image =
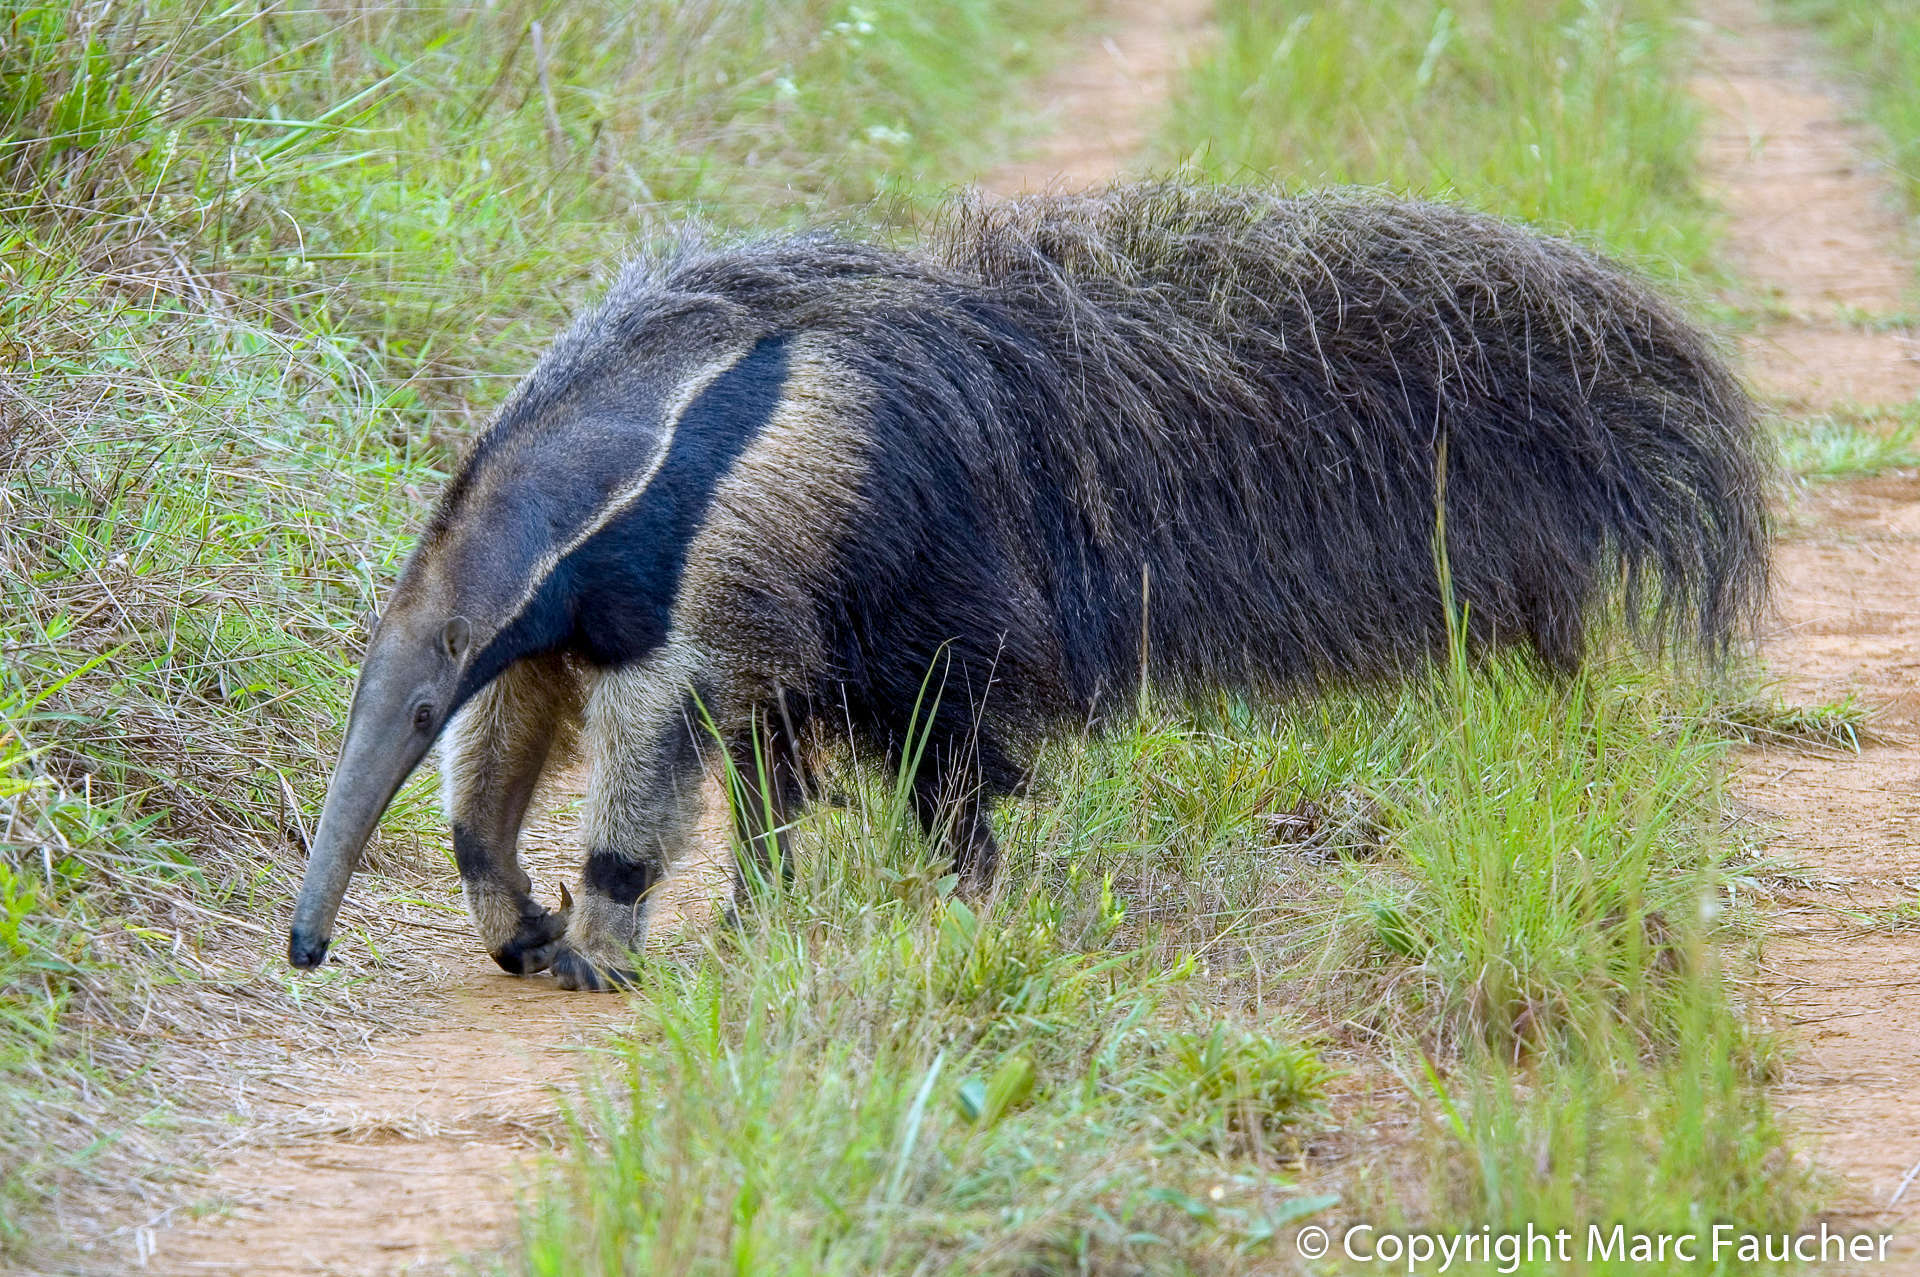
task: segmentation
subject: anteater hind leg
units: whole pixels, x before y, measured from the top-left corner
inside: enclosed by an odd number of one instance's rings
[[[736,920],[754,888],[772,875],[776,863],[782,883],[791,883],[794,871],[788,826],[805,800],[807,775],[793,739],[791,717],[777,709],[755,714],[752,727],[735,735],[728,743],[730,801],[734,823],[734,902],[729,916]]]
[[[502,969],[517,975],[547,968],[566,925],[566,915],[550,911],[531,897],[531,884],[518,859],[517,846],[524,816],[550,752],[575,730],[581,703],[577,678],[559,657],[542,657],[518,661],[473,698],[451,724],[441,746],[442,794],[467,903],[483,945]]]
[[[588,699],[584,719],[593,772],[582,826],[586,852],[580,894],[551,971],[563,989],[603,990],[632,982],[632,962],[644,940],[650,894],[690,843],[703,803],[702,722],[693,699],[683,691],[687,682],[652,661],[602,674]]]
[[[977,769],[943,760],[923,768],[913,787],[916,812],[928,837],[942,843],[951,852],[961,894],[978,898],[990,891],[996,877],[999,853],[986,812],[984,786]]]

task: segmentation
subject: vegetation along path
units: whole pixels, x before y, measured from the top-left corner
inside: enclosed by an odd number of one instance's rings
[[[1873,712],[1872,733],[1858,752],[1763,748],[1748,755],[1737,790],[1771,832],[1769,856],[1790,871],[1773,881],[1772,933],[1762,957],[1773,1000],[1795,1027],[1799,1049],[1781,1095],[1800,1127],[1817,1137],[1817,1160],[1846,1178],[1837,1204],[1850,1225],[1895,1230],[1907,1264],[1920,1263],[1920,1109],[1912,1100],[1920,1084],[1920,922],[1911,905],[1920,870],[1920,548],[1920,478],[1909,473],[1817,486],[1789,519],[1778,553],[1778,613],[1763,653],[1788,702],[1819,704],[1857,697]],[[1712,0],[1702,11],[1710,23],[1697,91],[1709,108],[1708,179],[1728,212],[1730,246],[1745,277],[1767,292],[1766,318],[1745,340],[1746,367],[1759,388],[1795,415],[1836,412],[1869,425],[1920,394],[1920,349],[1885,322],[1900,314],[1912,272],[1894,191],[1872,168],[1870,136],[1848,121],[1848,107],[1822,80],[1805,33],[1771,24],[1754,0]]]
[[[311,1071],[296,1084],[255,1095],[244,1116],[246,1135],[184,1197],[148,1219],[120,1222],[113,1249],[160,1273],[418,1273],[455,1265],[462,1254],[505,1244],[514,1222],[514,1196],[541,1155],[556,1150],[564,1137],[563,1107],[591,1066],[594,1044],[626,1019],[622,999],[558,992],[547,979],[522,980],[494,971],[458,914],[417,926],[376,902],[341,924],[369,935],[373,947],[413,950],[421,970],[404,995],[425,999],[422,1026],[370,1039],[367,1049]],[[1087,185],[1113,176],[1138,155],[1171,90],[1186,52],[1204,34],[1211,5],[1204,0],[1117,0],[1091,24],[1088,44],[1034,90],[1035,100],[1048,104],[1047,128],[1025,153],[981,176],[981,185],[998,193]],[[717,852],[669,881],[653,945],[697,945],[727,878]],[[531,829],[524,855],[537,892],[553,897],[558,882],[578,872],[572,822],[556,816]],[[561,777],[543,805],[560,807],[583,786],[578,774]],[[723,812],[709,811],[707,846],[718,849]],[[356,893],[365,898],[379,889],[365,879]],[[451,881],[434,888],[453,899]]]

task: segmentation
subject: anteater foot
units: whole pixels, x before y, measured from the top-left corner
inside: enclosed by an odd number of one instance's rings
[[[528,975],[547,970],[554,962],[561,948],[568,921],[566,911],[552,911],[536,906],[539,912],[523,912],[514,936],[498,948],[491,951],[491,955],[501,968],[511,974]]]
[[[637,975],[632,969],[615,965],[595,963],[573,948],[562,945],[552,958],[551,971],[558,985],[563,989],[581,991],[608,991],[631,986],[637,982]]]

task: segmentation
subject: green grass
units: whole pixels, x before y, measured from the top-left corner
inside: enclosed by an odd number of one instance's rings
[[[1780,432],[1781,460],[1790,473],[1809,479],[1867,478],[1887,471],[1920,468],[1920,413],[1910,408],[1890,414],[1884,411],[1864,412],[1836,411],[1786,425]]]
[[[1858,752],[1863,742],[1874,741],[1873,712],[1851,693],[1836,701],[1805,705],[1788,702],[1776,694],[1758,694],[1720,707],[1712,717],[1716,725],[1735,738],[1749,743],[1779,746],[1807,746]]]
[[[241,983],[289,1023],[313,1014],[351,978],[288,983],[273,926],[251,925],[282,905],[341,720],[363,626],[457,446],[623,254],[696,218],[724,233],[912,201],[987,158],[1011,129],[1009,87],[1037,68],[1077,1],[959,0],[935,13],[905,0],[449,5],[370,3],[347,10],[94,0],[0,7],[0,708],[0,1078],[11,1117],[0,1137],[0,1246],[21,1240],[22,1212],[60,1180],[96,1119],[108,1144],[131,1128],[71,1099],[74,1081],[108,1096],[97,1058],[149,1004],[191,1006],[202,984]],[[371,863],[407,874],[446,872],[425,784],[407,790]],[[168,1050],[220,1054],[226,1025],[172,1022]],[[123,1076],[142,1064],[137,1053],[114,1056]]]
[[[1711,728],[1708,697],[1623,658],[1558,684],[1513,661],[1441,672],[1398,695],[1336,696],[1277,715],[1230,706],[1201,717],[1157,711],[1112,739],[1062,744],[1045,761],[1043,790],[998,812],[1010,871],[1003,894],[981,913],[956,902],[884,786],[853,779],[854,808],[806,820],[796,882],[747,925],[689,960],[649,962],[619,1085],[584,1119],[577,1158],[533,1205],[516,1271],[1236,1271],[1285,1261],[1300,1221],[1566,1226],[1623,1218],[1652,1229],[1733,1217],[1791,1229],[1811,1200],[1806,1181],[1782,1169],[1782,1139],[1763,1086],[1774,1053],[1728,998],[1719,787],[1729,738]],[[1302,1151],[1365,1134],[1333,1099],[1364,1084],[1399,1091],[1422,1121],[1421,1176],[1376,1181]],[[1303,834],[1296,812],[1341,809],[1358,792],[1371,813],[1368,840],[1339,847]]]
[[[1196,964],[1162,970],[1151,952],[1119,938],[1116,916],[1037,885],[980,917],[935,889],[939,870],[926,865],[914,889],[897,889],[902,861],[819,857],[804,863],[802,885],[736,938],[722,938],[689,969],[651,962],[625,1066],[631,1079],[589,1117],[574,1168],[528,1226],[527,1271],[904,1271],[933,1266],[978,1271],[1073,1265],[1076,1256],[1111,1254],[1151,1264],[1178,1243],[1229,1257],[1263,1238],[1303,1197],[1273,1160],[1293,1148],[1298,1123],[1316,1121],[1323,1067],[1310,1050],[1274,1036],[1271,1024],[1219,1026]],[[830,835],[836,853],[880,844]],[[1184,1237],[1197,1213],[1211,1221],[1203,1237]]]
[[[1674,266],[1711,270],[1712,227],[1693,177],[1698,106],[1685,88],[1685,6],[1674,0],[1341,0],[1312,4],[1222,0],[1222,46],[1200,66],[1177,101],[1161,150],[1228,180],[1254,173],[1288,183],[1359,182],[1452,199],[1596,242],[1670,277]]]

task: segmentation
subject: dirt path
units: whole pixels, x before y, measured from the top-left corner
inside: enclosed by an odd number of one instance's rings
[[[1046,115],[1046,127],[1024,153],[979,177],[978,185],[995,194],[1080,188],[1112,179],[1140,160],[1171,96],[1177,76],[1203,42],[1210,38],[1213,0],[1109,0],[1097,10],[1094,46],[1066,60],[1033,90],[1032,99]]]
[[[1902,1272],[1920,1268],[1920,1103],[1920,910],[1905,920],[1889,911],[1913,899],[1920,877],[1920,501],[1920,477],[1905,475],[1820,487],[1795,511],[1778,552],[1779,616],[1765,643],[1764,656],[1788,700],[1815,705],[1855,694],[1876,712],[1879,737],[1858,755],[1765,750],[1748,755],[1738,790],[1770,831],[1769,855],[1799,869],[1771,903],[1772,932],[1762,957],[1773,1002],[1794,1026],[1801,1050],[1780,1094],[1798,1127],[1813,1136],[1818,1162],[1843,1177],[1838,1203],[1849,1225],[1897,1230]],[[1743,343],[1754,383],[1792,412],[1899,403],[1920,394],[1920,351],[1905,334],[1873,331],[1863,320],[1901,315],[1912,286],[1912,255],[1894,192],[1872,163],[1873,143],[1812,60],[1812,36],[1770,23],[1756,0],[1710,0],[1699,95],[1712,112],[1705,164],[1728,214],[1730,246],[1747,279],[1767,292],[1773,317]]]
[[[393,886],[371,878],[355,885],[358,906],[343,919],[342,935],[371,926],[379,948],[407,946],[426,964],[424,1028],[372,1038],[364,1052],[312,1069],[290,1056],[285,1076],[237,1081],[243,1135],[181,1202],[127,1235],[127,1248],[155,1272],[276,1274],[426,1272],[452,1267],[461,1254],[500,1245],[514,1222],[515,1196],[539,1160],[565,1142],[564,1110],[594,1066],[594,1048],[627,1018],[625,999],[560,991],[546,978],[512,978],[494,968],[460,915],[445,915],[445,925],[380,928],[379,895]],[[704,824],[706,853],[689,860],[665,885],[654,927],[654,948],[668,951],[696,942],[726,890],[721,808],[711,805]],[[523,857],[538,892],[552,899],[558,882],[578,876],[570,821],[551,814],[530,828]],[[542,805],[550,811],[583,788],[584,774],[566,776]],[[454,883],[439,888],[457,906]]]
[[[430,1272],[457,1267],[460,1255],[498,1247],[510,1237],[516,1192],[540,1160],[565,1141],[561,1107],[591,1070],[596,1045],[627,1018],[623,999],[561,993],[544,979],[522,980],[497,973],[457,916],[446,915],[446,926],[400,929],[366,907],[343,922],[369,927],[379,947],[412,947],[425,963],[423,1029],[371,1038],[366,1050],[331,1064],[306,1068],[292,1048],[275,1086],[236,1078],[235,1126],[245,1134],[182,1199],[152,1218],[122,1222],[104,1245],[106,1270],[121,1271],[131,1260],[159,1273],[268,1274]],[[1049,113],[1048,128],[1026,155],[980,179],[994,192],[1081,186],[1113,176],[1138,155],[1163,107],[1185,53],[1205,29],[1211,0],[1116,0],[1098,13],[1091,46],[1069,57],[1034,93]],[[649,947],[696,944],[726,883],[720,858],[712,852],[669,883]],[[538,891],[551,900],[559,880],[576,877],[576,853],[566,821],[550,821],[530,834],[526,859]],[[707,846],[720,846],[721,813],[709,811]],[[378,890],[364,879],[355,892],[364,901]],[[444,898],[458,902],[450,881]]]

